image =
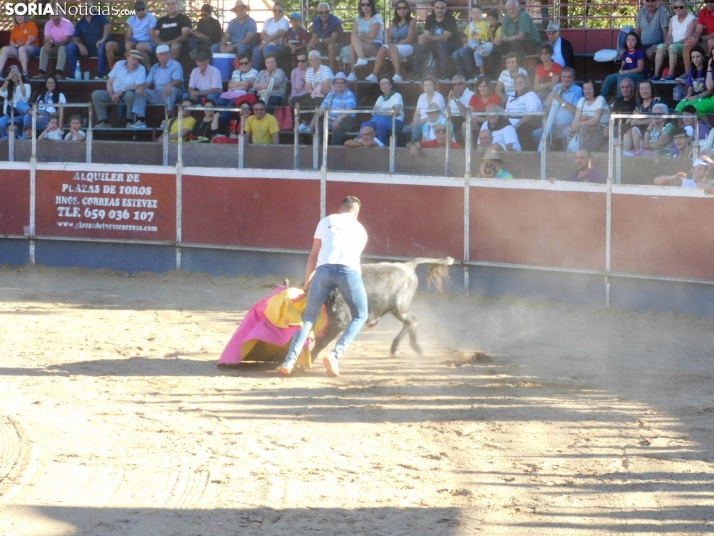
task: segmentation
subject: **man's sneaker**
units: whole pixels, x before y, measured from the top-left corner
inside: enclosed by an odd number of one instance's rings
[[[347,77],[347,81],[352,82],[357,82],[358,80],[355,74],[354,73],[350,73]]]
[[[54,75],[57,80],[62,80],[65,78],[63,73],[60,71],[56,71]]]
[[[291,373],[293,367],[289,364],[284,362],[283,364],[276,368],[276,371],[281,375],[285,376],[289,376]]]
[[[311,132],[311,130],[309,126],[303,123],[301,123],[298,129],[299,133],[306,134],[312,133]]]
[[[95,129],[107,129],[112,128],[111,124],[105,121],[101,121],[101,122],[95,125],[94,128]]]
[[[136,129],[142,129],[147,128],[145,122],[143,121],[137,120],[137,121],[129,125],[129,128]]]
[[[675,81],[676,80],[674,76],[672,75],[668,75],[664,77],[663,76],[662,81],[671,82]]]
[[[328,355],[323,358],[323,363],[326,369],[327,375],[333,377],[339,376],[339,362],[337,358],[334,354],[334,352],[330,352]]]
[[[357,60],[354,66],[355,67],[363,66],[368,64],[368,62],[364,59],[361,58]]]
[[[32,77],[32,79],[43,79],[46,77],[46,73],[44,71],[40,70],[37,74]]]
[[[365,78],[365,82],[366,81],[374,83],[378,83],[379,82],[377,77],[373,74],[371,74]]]
[[[399,75],[394,75],[393,79],[393,83],[402,83],[404,82],[403,78]]]
[[[650,80],[654,81],[658,81],[662,78],[658,75],[654,75],[650,77]]]

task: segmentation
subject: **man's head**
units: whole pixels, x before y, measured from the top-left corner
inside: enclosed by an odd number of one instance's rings
[[[248,73],[252,67],[252,56],[244,52],[238,55],[238,61],[240,70],[244,73]]]
[[[262,119],[266,114],[266,104],[263,100],[258,100],[253,106],[253,113],[256,117],[258,119]]]
[[[711,13],[714,13],[714,2],[711,0],[705,0],[706,3],[705,4],[706,9]]]
[[[570,89],[573,85],[575,80],[575,70],[570,67],[563,67],[561,74],[561,81],[563,89],[566,90]]]
[[[138,19],[143,19],[146,15],[146,5],[144,1],[145,0],[137,0],[134,5],[134,10]]]
[[[432,123],[438,119],[441,113],[438,103],[433,102],[427,106],[427,120]]]
[[[137,50],[133,50],[126,54],[127,61],[126,65],[128,70],[132,71],[137,68],[138,64],[143,58]]]
[[[560,37],[559,30],[559,26],[556,22],[552,22],[548,24],[545,32],[549,43],[552,45],[555,45]]]
[[[629,100],[634,96],[635,86],[634,82],[628,78],[623,78],[620,83],[620,88],[622,95],[625,100]]]
[[[167,14],[171,17],[176,16],[179,12],[179,7],[178,0],[166,0],[165,2],[165,6]]]
[[[366,141],[374,141],[375,133],[374,128],[368,125],[364,125],[360,130],[360,138]]]
[[[321,19],[323,22],[327,22],[328,18],[329,18],[331,9],[329,4],[325,2],[322,2],[318,4],[318,15]]]
[[[710,169],[710,165],[707,161],[700,159],[695,160],[695,161],[691,171],[694,182],[699,183],[705,179]]]
[[[519,70],[518,57],[515,53],[510,53],[505,56],[506,68],[511,73],[515,73]]]
[[[460,75],[456,75],[452,78],[452,82],[454,93],[457,97],[461,96],[466,88],[466,81],[464,76]]]
[[[520,4],[518,0],[507,0],[506,5],[505,3],[506,10],[508,14],[514,21],[518,19],[520,12]]]
[[[206,20],[211,18],[213,10],[213,7],[209,4],[203,4],[200,10],[200,16],[202,20]]]
[[[438,144],[439,148],[446,148],[448,140],[447,133],[447,128],[446,124],[438,124],[433,127],[434,132],[436,140]]]
[[[298,65],[298,66],[301,70],[305,70],[308,66],[308,56],[304,49],[301,49],[297,52],[296,57],[296,61]]]
[[[166,66],[170,58],[170,47],[167,45],[159,45],[156,49],[156,55],[159,62],[162,66]]]
[[[687,115],[682,118],[682,123],[687,126],[693,126],[696,124],[698,115],[697,109],[693,105],[688,105],[683,108],[682,113]]]
[[[500,116],[495,114],[503,112],[503,108],[498,105],[494,104],[490,104],[486,107],[485,112],[487,120],[491,125],[497,122]]]
[[[50,17],[50,19],[57,27],[61,23],[62,17],[61,11],[60,13],[57,3],[55,6],[53,13]]]
[[[679,152],[687,149],[690,144],[691,140],[688,135],[686,131],[682,128],[678,128],[673,131],[673,141]]]
[[[493,136],[489,129],[484,129],[479,132],[478,139],[478,145],[484,150],[493,144]]]
[[[438,19],[443,19],[447,11],[447,5],[445,0],[435,0],[433,4],[433,11],[437,18]]]
[[[338,72],[335,76],[333,80],[333,84],[335,89],[336,94],[340,95],[346,90],[347,86],[347,80],[346,75],[342,72]]]
[[[501,158],[498,152],[494,149],[490,149],[486,151],[482,160],[483,170],[487,177],[494,177],[498,172],[501,168]]]
[[[361,208],[361,202],[357,197],[353,196],[348,196],[342,200],[340,209],[340,213],[351,213],[355,215],[355,217],[358,215]]]
[[[203,52],[199,52],[196,56],[196,63],[201,73],[205,73],[206,70],[209,62],[209,59],[207,54]]]
[[[317,73],[321,65],[321,54],[318,50],[313,50],[308,53],[308,62],[311,68],[312,67],[314,72]]]
[[[230,11],[234,12],[237,18],[241,21],[245,20],[248,16],[248,12],[250,8],[249,4],[246,3],[241,0],[236,0],[234,7]]]
[[[659,0],[644,0],[645,5],[650,13],[654,13],[659,7]]]
[[[578,172],[585,172],[590,169],[591,165],[591,153],[586,149],[579,149],[575,154],[575,164]]]

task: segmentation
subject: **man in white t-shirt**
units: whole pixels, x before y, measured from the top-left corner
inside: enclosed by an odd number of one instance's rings
[[[360,256],[367,242],[367,234],[364,228],[357,220],[361,204],[357,197],[349,196],[342,201],[339,214],[334,214],[321,219],[315,232],[313,244],[307,263],[304,290],[308,292],[307,303],[303,317],[303,325],[300,331],[295,334],[284,362],[276,371],[284,376],[290,374],[304,345],[323,304],[334,289],[338,289],[349,308],[352,319],[332,350],[323,360],[329,376],[339,376],[339,359],[357,335],[366,321],[368,313],[368,304],[366,292],[362,281]]]

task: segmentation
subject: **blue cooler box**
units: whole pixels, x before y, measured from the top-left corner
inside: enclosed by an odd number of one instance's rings
[[[217,68],[221,73],[221,78],[224,82],[230,80],[232,73],[234,69],[233,64],[236,58],[236,54],[226,53],[214,53],[212,56],[213,62],[213,66]]]

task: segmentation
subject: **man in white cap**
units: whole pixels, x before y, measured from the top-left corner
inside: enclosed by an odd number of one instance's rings
[[[250,6],[241,0],[236,0],[234,7],[230,11],[234,12],[237,17],[230,21],[220,44],[214,44],[211,48],[211,53],[233,53],[237,55],[243,53],[252,54],[254,39],[257,33],[257,25],[255,20],[251,18],[248,14]]]
[[[139,51],[143,58],[142,63],[147,71],[151,68],[150,56],[155,53],[157,46],[152,40],[152,34],[157,22],[156,17],[148,11],[144,0],[137,0],[134,4],[135,15],[130,16],[127,20],[126,25],[124,42],[108,41],[105,48],[106,52],[108,65],[112,68],[117,54],[124,54],[135,49]]]
[[[563,67],[575,68],[575,59],[572,45],[568,40],[564,39],[560,36],[560,29],[558,23],[554,22],[550,22],[547,27],[545,32],[549,43],[552,45],[554,52],[552,58],[553,61]]]
[[[342,146],[344,142],[345,133],[353,130],[356,125],[356,120],[354,111],[356,108],[356,98],[353,92],[347,86],[347,76],[342,72],[338,72],[333,79],[334,90],[325,97],[318,111],[313,118],[309,126],[312,132],[318,132],[321,140],[322,136],[323,121],[320,119],[327,110],[329,116],[328,125],[329,129],[333,134],[330,144],[335,145]]]
[[[170,48],[166,45],[159,45],[155,51],[159,62],[152,67],[143,84],[136,89],[136,96],[132,111],[136,116],[136,122],[130,127],[135,128],[145,128],[145,114],[147,104],[168,104],[170,113],[175,103],[184,93],[183,83],[184,79],[182,65],[175,60],[170,58]]]
[[[193,24],[188,16],[179,12],[178,0],[166,0],[165,4],[167,15],[158,19],[155,29],[153,30],[152,39],[157,46],[163,44],[169,46],[171,58],[177,60],[188,51],[188,40],[191,34]]]
[[[92,99],[95,109],[98,123],[94,128],[111,128],[108,119],[107,107],[124,102],[127,110],[127,116],[133,125],[135,119],[131,111],[134,105],[135,95],[135,90],[144,83],[146,76],[146,71],[140,63],[142,56],[138,51],[133,50],[126,55],[127,59],[118,61],[110,73],[106,85],[107,90],[97,90],[92,93]]]
[[[673,175],[669,175],[659,176],[654,179],[654,184],[659,185],[666,185],[679,186],[682,188],[701,188],[707,191],[713,191],[712,185],[704,183],[714,161],[704,155],[700,159],[696,159],[690,171],[690,176],[683,172],[679,172]]]

